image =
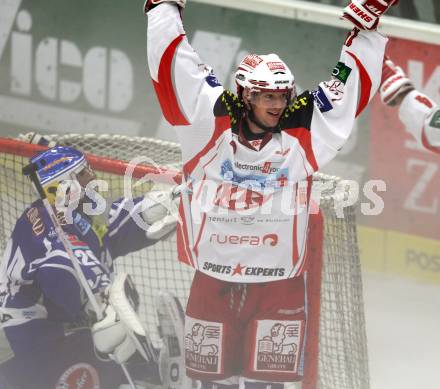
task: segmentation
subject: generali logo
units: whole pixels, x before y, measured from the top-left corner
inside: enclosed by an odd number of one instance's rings
[[[117,115],[123,113],[132,102],[134,93],[133,82],[134,73],[132,63],[127,54],[117,48],[106,48],[103,44],[81,49],[77,42],[54,36],[47,36],[38,41],[33,32],[33,26],[42,24],[26,9],[20,9],[22,0],[0,0],[0,62],[10,62],[9,74],[2,74],[2,78],[6,79],[0,91],[0,121],[31,127],[56,130],[81,129],[86,122],[89,131],[98,132],[104,130],[109,131],[113,128],[123,128],[136,133],[141,124],[133,121],[109,117],[109,114]],[[80,103],[88,112],[78,111],[72,107]]]

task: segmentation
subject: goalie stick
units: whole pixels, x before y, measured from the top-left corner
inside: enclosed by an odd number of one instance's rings
[[[38,166],[34,163],[32,163],[22,168],[22,173],[30,178],[36,189],[51,220],[57,234],[71,261],[81,286],[85,292],[96,314],[98,321],[103,319],[103,312],[84,275],[80,267],[78,260],[75,256],[67,239],[59,223],[55,213],[44,191],[37,175]],[[132,389],[137,389],[125,365],[123,364],[119,364],[121,367],[128,382]]]

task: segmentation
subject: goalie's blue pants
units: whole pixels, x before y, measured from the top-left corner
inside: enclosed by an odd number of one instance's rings
[[[0,389],[44,389],[61,388],[72,389],[77,387],[99,389],[118,389],[121,384],[128,383],[120,366],[112,361],[102,361],[97,358],[94,352],[92,339],[89,329],[84,329],[62,338],[56,343],[49,346],[43,350],[36,350],[32,354],[16,355],[0,365]],[[138,360],[134,357],[126,363],[133,379],[137,379],[157,383],[159,378],[157,364],[148,364],[143,360]]]

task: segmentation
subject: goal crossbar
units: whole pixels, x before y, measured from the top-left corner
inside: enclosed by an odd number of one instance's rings
[[[137,164],[132,166],[132,177],[136,179],[150,177],[156,182],[173,185],[181,183],[182,177],[181,172],[169,167],[163,167],[152,165],[143,165]],[[130,162],[126,161],[99,156],[89,153],[85,153],[86,158],[91,167],[96,170],[107,173],[123,176],[130,167]],[[19,155],[30,158],[39,152],[48,149],[48,147],[35,144],[25,143],[19,140],[0,137],[0,153],[5,153]]]

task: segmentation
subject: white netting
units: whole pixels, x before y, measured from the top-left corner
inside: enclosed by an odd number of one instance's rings
[[[314,188],[323,188],[321,199],[321,209],[325,218],[324,266],[322,274],[319,366],[319,389],[369,389],[369,383],[361,273],[357,241],[355,214],[353,207],[344,208],[344,218],[336,218],[335,211],[338,202],[351,194],[338,178],[319,174],[314,177]],[[153,300],[159,289],[167,289],[176,294],[185,305],[193,272],[190,267],[180,264],[176,258],[175,235],[167,240],[117,260],[117,269],[122,269],[131,274],[140,292],[142,301],[141,317],[157,345],[159,341],[156,329],[156,321]],[[51,135],[46,137],[60,144],[76,147],[84,152],[107,158],[129,161],[134,157],[144,156],[163,167],[180,168],[180,150],[178,145],[153,139],[105,135]],[[0,139],[0,252],[2,252],[16,221],[27,205],[36,198],[28,182],[21,174],[21,169],[28,162],[28,158],[21,156],[19,148],[12,152],[3,152]],[[98,177],[109,182],[108,198],[115,199],[123,195],[123,180],[121,174],[113,174],[97,171]],[[142,194],[149,190],[154,183],[147,183],[133,189],[133,193]]]

